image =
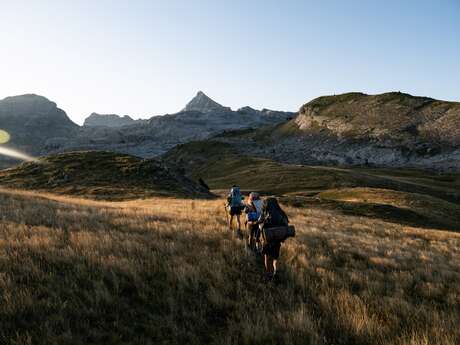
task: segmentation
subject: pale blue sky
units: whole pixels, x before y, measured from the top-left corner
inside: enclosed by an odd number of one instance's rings
[[[355,91],[378,93],[395,90],[447,100],[460,100],[460,0],[338,1],[238,1],[202,0],[136,1],[4,0],[0,6],[0,98],[25,93],[41,94],[56,102],[78,124],[92,112],[129,114],[136,118],[176,112],[200,89],[220,103],[236,108],[246,105],[296,111],[303,103],[321,95]]]

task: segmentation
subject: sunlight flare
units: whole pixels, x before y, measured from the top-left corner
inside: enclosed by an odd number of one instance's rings
[[[0,144],[4,144],[8,142],[10,139],[11,138],[9,133],[7,131],[0,129]]]
[[[0,146],[0,155],[8,156],[9,157],[22,160],[25,161],[38,161],[37,158],[31,156],[16,150]]]

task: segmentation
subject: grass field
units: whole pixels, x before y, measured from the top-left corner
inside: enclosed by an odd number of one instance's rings
[[[242,241],[230,235],[226,228],[223,200],[204,200],[157,198],[119,202],[105,202],[39,193],[9,190],[0,190],[0,344],[333,344],[452,345],[460,342],[460,233],[413,227],[364,216],[354,216],[333,208],[284,206],[298,232],[296,238],[287,240],[281,251],[281,275],[278,283],[265,283],[261,281],[262,263],[245,250]],[[331,193],[323,198],[331,201],[348,198],[349,194]]]
[[[190,178],[197,181],[201,178],[215,191],[225,193],[230,185],[237,184],[246,192],[258,191],[265,195],[276,195],[291,206],[333,210],[344,214],[384,220],[390,222],[424,228],[432,228],[448,230],[460,230],[460,173],[441,173],[412,169],[393,169],[358,167],[312,166],[284,164],[267,159],[247,156],[240,154],[229,144],[205,141],[188,143],[173,150],[164,156],[167,163],[183,167]]]

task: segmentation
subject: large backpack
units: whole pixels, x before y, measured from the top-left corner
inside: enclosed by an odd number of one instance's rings
[[[250,222],[255,222],[258,220],[262,213],[263,207],[263,201],[259,199],[257,199],[252,201],[252,205],[254,209],[255,210],[253,210],[247,214],[247,220]]]
[[[289,221],[288,217],[285,213],[281,208],[275,198],[268,198],[265,203],[264,208],[264,215],[265,217],[263,229],[265,240],[269,242],[274,241],[278,241],[282,242],[289,237],[295,237],[295,227],[291,225],[288,225]]]
[[[265,215],[265,227],[272,227],[287,226],[289,221],[287,216],[284,212],[280,207],[276,199],[274,198],[268,198],[265,205],[264,209]]]
[[[242,197],[241,192],[239,187],[233,187],[230,192],[230,206],[233,207],[241,207],[242,203]]]

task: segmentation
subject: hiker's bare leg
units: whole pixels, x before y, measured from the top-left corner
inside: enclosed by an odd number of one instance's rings
[[[277,260],[275,259],[273,259],[273,274],[276,274],[277,272]]]
[[[273,264],[274,260],[268,255],[265,255],[265,268],[266,274],[271,275],[273,274],[274,262]]]
[[[247,237],[248,246],[251,248],[252,248],[253,239],[252,238],[252,227],[251,223],[246,223]]]
[[[241,229],[241,224],[240,215],[237,214],[236,217],[238,229],[239,232]]]
[[[233,216],[234,215],[230,215],[229,220],[229,229],[232,230]]]

